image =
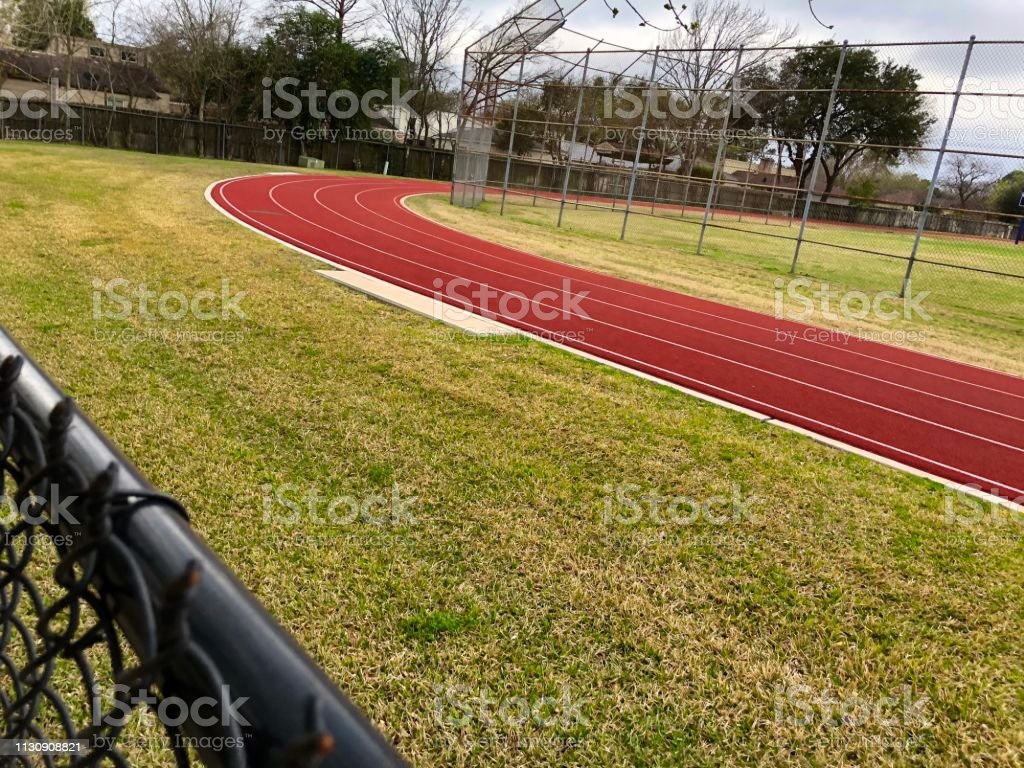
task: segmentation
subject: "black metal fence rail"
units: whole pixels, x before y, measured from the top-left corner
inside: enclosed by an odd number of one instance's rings
[[[0,565],[0,739],[41,742],[77,741],[82,751],[72,756],[24,753],[4,740],[0,765],[129,765],[137,742],[126,748],[122,738],[145,708],[166,713],[157,718],[156,751],[173,755],[178,767],[199,761],[208,766],[352,766],[380,768],[405,765],[395,751],[192,531],[180,503],[157,492],[0,327],[0,489],[4,497]]]
[[[70,116],[60,106],[39,100],[32,101],[30,109],[11,110],[9,100],[0,98],[0,140],[17,140],[123,149],[154,154],[241,161],[275,165],[296,166],[301,155],[323,160],[327,169],[364,171],[450,182],[454,152],[447,149],[419,146],[384,140],[384,133],[372,130],[340,129],[316,134],[313,138],[304,138],[295,131],[272,125],[252,125],[205,121],[158,113],[135,111],[80,104],[69,105]]]

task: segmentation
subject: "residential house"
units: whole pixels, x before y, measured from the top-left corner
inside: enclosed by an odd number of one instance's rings
[[[64,100],[69,103],[165,113],[179,112],[179,106],[171,100],[170,90],[148,66],[147,53],[142,49],[105,43],[98,40],[71,39],[69,46],[56,37],[51,39],[46,49],[39,51],[22,51],[9,46],[0,47],[0,89],[17,99],[32,91],[44,91],[48,98]]]
[[[454,112],[432,111],[421,120],[407,105],[383,105],[380,110],[383,119],[392,127],[393,133],[390,140],[404,143],[412,132],[417,139],[423,139],[425,133],[425,142],[428,147],[448,148],[456,131],[457,116]]]

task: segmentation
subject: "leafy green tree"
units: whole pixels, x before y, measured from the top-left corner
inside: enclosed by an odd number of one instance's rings
[[[243,0],[161,0],[156,4],[147,8],[142,21],[146,28],[151,60],[158,74],[174,88],[177,96],[185,101],[200,121],[206,120],[208,106],[218,102],[225,91],[233,87],[236,73],[232,67],[236,57],[233,52],[243,39],[245,9]]]
[[[92,39],[96,37],[96,29],[89,15],[85,0],[21,0],[15,7],[12,28],[12,38],[16,47],[32,50],[45,49],[52,37]]]
[[[368,126],[372,118],[360,108],[350,117],[341,117],[336,113],[350,106],[348,101],[335,102],[336,110],[329,109],[329,95],[345,89],[360,98],[372,90],[385,91],[389,97],[369,103],[375,110],[389,101],[395,84],[402,91],[405,80],[404,63],[393,44],[380,40],[358,45],[338,39],[336,20],[323,11],[310,11],[300,8],[280,17],[272,32],[261,41],[254,55],[253,64],[259,76],[261,92],[266,86],[261,83],[270,82],[268,97],[271,115],[288,125],[305,127]],[[314,85],[321,95],[313,97],[303,96],[298,92]],[[294,112],[294,96],[301,99],[301,109],[292,116],[279,117]],[[261,103],[259,117],[268,118],[264,113],[267,103]],[[284,78],[293,78],[291,87],[284,83]]]
[[[520,104],[515,125],[515,135],[511,136],[512,126],[512,107],[507,108],[504,115],[496,123],[493,142],[493,146],[504,152],[508,147],[510,137],[512,141],[512,153],[519,156],[525,155],[534,150],[538,141],[538,127],[543,121],[543,111],[539,105],[530,105]]]
[[[995,211],[1010,214],[1021,214],[1020,201],[1024,191],[1024,170],[1016,170],[1002,177],[996,184],[988,198],[989,207]]]
[[[925,98],[918,90],[921,74],[911,67],[880,59],[874,49],[852,48],[847,51],[839,90],[821,162],[825,180],[823,199],[827,199],[844,170],[869,150],[882,162],[891,165],[914,153],[914,148],[920,146],[934,120],[928,113]],[[783,61],[778,72],[778,87],[784,89],[771,110],[772,128],[805,186],[816,162],[817,148],[841,51],[831,40],[798,51]]]
[[[923,205],[929,185],[929,181],[912,172],[895,172],[885,165],[884,161],[879,161],[869,152],[864,155],[861,162],[848,166],[847,171],[842,180],[843,185],[853,204],[864,206],[871,200],[882,200],[917,206]]]
[[[847,195],[850,197],[851,204],[859,208],[868,207],[873,199],[878,197],[879,191],[877,180],[870,176],[865,175],[855,178],[846,188]]]

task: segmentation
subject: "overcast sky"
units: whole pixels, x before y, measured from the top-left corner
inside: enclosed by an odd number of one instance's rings
[[[798,23],[803,40],[818,40],[832,36],[854,42],[875,42],[961,40],[975,34],[980,40],[1024,39],[1024,20],[1020,0],[814,0],[815,11],[824,22],[835,27],[832,31],[823,28],[813,19],[806,0],[752,0],[751,5],[764,7],[774,19]],[[623,45],[634,47],[655,47],[658,32],[639,27],[639,20],[623,0],[608,0],[610,5],[620,7],[620,13],[614,21],[601,0],[589,0],[571,17],[568,26]],[[652,23],[665,27],[674,26],[672,15],[662,7],[665,0],[634,0],[634,4]],[[468,0],[471,8],[481,13],[485,27],[492,26],[511,4],[506,0]],[[572,4],[573,0],[561,0],[564,8]]]
[[[752,7],[763,7],[778,24],[792,23],[799,26],[798,42],[814,42],[826,39],[864,43],[964,41],[973,33],[980,40],[1024,40],[1024,17],[1020,0],[814,0],[814,11],[825,24],[834,26],[834,31],[823,28],[814,18],[806,0],[746,0]],[[949,147],[1019,155],[1024,129],[1024,96],[1012,99],[1013,112],[1006,112],[1010,99],[966,96],[960,106]],[[626,0],[607,0],[608,4],[621,10],[615,19],[602,0],[588,0],[571,15],[566,26],[616,45],[649,50],[658,44],[659,31],[643,27]],[[981,46],[975,49],[965,91],[1024,95],[1024,61],[1016,56],[1024,47]],[[950,92],[955,88],[967,46],[955,46],[887,48],[883,57],[914,67],[921,74],[920,89]],[[478,33],[493,28],[510,7],[508,0],[468,0],[472,9],[482,15]],[[936,117],[927,145],[937,147],[950,105],[949,96],[927,96],[927,107]],[[652,25],[674,27],[678,24],[663,6],[666,0],[632,0]],[[584,50],[593,43],[563,30],[550,43],[558,50]],[[923,153],[919,161],[925,171],[935,159]],[[999,160],[995,164],[1017,167],[1018,160]],[[558,0],[564,9],[580,0]],[[681,14],[685,21],[691,17],[688,10]]]

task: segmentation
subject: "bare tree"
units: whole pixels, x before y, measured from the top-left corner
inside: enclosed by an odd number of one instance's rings
[[[377,0],[375,6],[381,20],[409,66],[410,86],[418,92],[410,103],[421,119],[415,131],[426,136],[426,118],[433,105],[433,96],[441,90],[452,73],[449,64],[451,56],[469,28],[464,0]]]
[[[735,72],[739,48],[753,49],[744,51],[739,72],[739,76],[761,72],[784,54],[781,49],[794,40],[798,31],[796,24],[776,22],[763,8],[751,7],[741,0],[695,0],[691,8],[691,20],[688,24],[662,34],[659,41],[662,48],[668,49],[659,60],[659,75],[662,85],[678,90],[685,99],[704,99],[708,93],[729,89]],[[686,175],[692,175],[693,166],[702,150],[703,141],[689,137],[677,149],[686,156]],[[687,126],[697,135],[703,134],[708,119],[701,108]]]
[[[95,29],[90,17],[91,7],[89,0],[20,0],[13,7],[10,24],[13,42],[16,47],[29,50],[44,50],[54,38],[59,38],[63,45],[67,39],[78,38],[91,38],[95,36]]]
[[[243,0],[164,0],[163,4],[142,17],[152,61],[157,72],[169,81],[195,110],[199,121],[205,120],[210,101],[221,91],[229,87],[233,68],[231,48],[241,43],[246,8]]]
[[[523,88],[533,88],[554,77],[554,68],[532,66],[524,72],[522,80],[517,82],[515,71],[520,62],[529,63],[529,53],[542,51],[545,41],[562,26],[565,18],[564,12],[557,3],[546,0],[520,0],[502,19],[496,27],[468,46],[463,71],[463,101],[459,108],[463,116],[493,112],[505,97]]]
[[[739,47],[758,48],[744,52],[740,73],[752,70],[769,63],[781,55],[779,49],[794,40],[798,31],[795,24],[777,22],[762,8],[754,8],[739,0],[696,0],[691,7],[691,23],[660,35],[660,45],[667,49],[684,49],[667,52],[661,59],[660,71],[663,82],[689,92],[701,92],[713,89],[721,90],[728,87],[733,76]]]
[[[50,81],[62,81],[65,88],[82,87],[75,77],[74,55],[79,39],[95,39],[95,27],[91,17],[95,9],[93,0],[21,0],[16,4],[12,20],[12,39],[16,47],[28,50],[41,50],[49,48],[52,43],[56,43],[57,53],[63,57],[64,67],[54,68]]]
[[[960,208],[967,208],[973,203],[980,203],[992,188],[996,180],[991,166],[980,158],[958,154],[953,157],[941,181],[943,191],[951,197],[957,200]]]
[[[9,0],[0,0],[0,39],[12,32],[15,21],[15,4]]]
[[[279,9],[284,7],[298,5],[309,6],[326,14],[335,20],[336,27],[335,32],[336,39],[340,42],[344,40],[349,33],[367,24],[370,19],[369,14],[356,12],[361,0],[277,0],[276,5]],[[271,17],[275,16],[272,12]]]

